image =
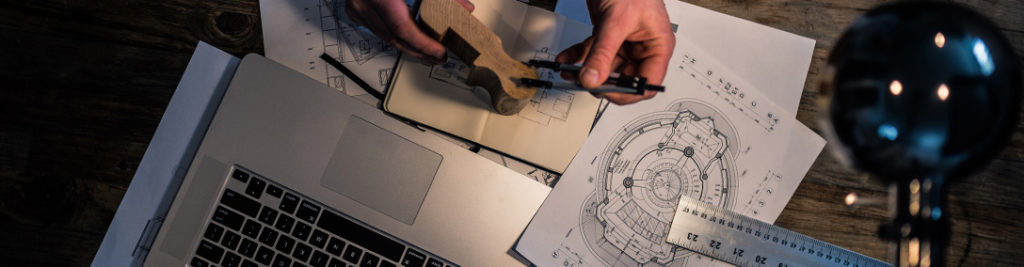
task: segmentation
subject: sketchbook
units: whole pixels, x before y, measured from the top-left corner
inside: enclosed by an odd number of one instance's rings
[[[385,111],[451,134],[558,173],[563,172],[585,141],[601,101],[582,91],[539,90],[524,109],[516,115],[506,116],[495,113],[490,106],[489,96],[484,88],[467,86],[464,82],[470,68],[450,54],[447,63],[433,64],[408,56],[401,56],[383,104]],[[475,7],[473,15],[495,32],[502,41],[506,53],[518,60],[526,61],[532,59],[553,60],[559,51],[582,41],[591,35],[591,26],[577,22],[543,9],[512,1],[474,1]],[[558,75],[548,70],[538,70],[543,80],[558,80]]]

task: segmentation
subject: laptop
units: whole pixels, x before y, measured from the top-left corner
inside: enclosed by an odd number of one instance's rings
[[[447,141],[399,121],[368,105],[259,55],[248,55],[241,61],[147,255],[144,266],[498,266],[523,265],[511,248],[546,196],[549,188]]]

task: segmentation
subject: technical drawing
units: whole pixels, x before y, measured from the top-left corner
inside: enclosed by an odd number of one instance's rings
[[[738,156],[739,141],[735,129],[721,112],[709,105],[694,99],[681,99],[670,104],[666,110],[640,116],[624,126],[610,141],[600,155],[593,158],[591,164],[597,172],[591,177],[594,189],[581,208],[579,228],[588,247],[605,265],[613,266],[650,264],[678,266],[690,260],[693,253],[664,242],[679,198],[683,195],[724,208],[732,208],[737,180],[735,161]]]
[[[388,68],[384,69],[380,69],[378,72],[378,82],[381,87],[386,87],[387,84],[392,74],[393,70],[393,68]]]
[[[570,248],[564,245],[552,253],[552,257],[558,261],[560,261],[562,266],[569,267],[586,266],[583,261],[581,256]]]
[[[527,107],[518,113],[518,116],[545,126],[550,124],[551,120],[567,121],[575,95],[571,92],[555,89],[539,90],[530,100]],[[550,52],[547,47],[536,50],[535,54],[532,59],[545,60],[550,61],[554,60],[556,55]],[[541,80],[554,81],[559,79],[552,69],[538,69],[538,76]]]
[[[472,88],[465,83],[470,72],[471,68],[449,52],[447,61],[442,64],[433,64],[430,71],[429,76],[434,79],[465,90],[472,90]],[[425,62],[422,64],[430,64]]]
[[[331,17],[327,20],[322,20],[323,34],[335,34],[335,40],[344,40],[349,53],[353,57],[339,59],[340,62],[355,62],[361,65],[372,59],[382,53],[388,53],[395,54],[396,50],[386,42],[378,38],[370,32],[362,29],[348,18],[347,13],[343,10],[346,1],[340,0],[318,0],[327,2],[325,6],[321,5],[321,17]],[[325,44],[325,50],[330,48],[343,49],[336,44]],[[338,55],[344,55],[339,51]]]
[[[344,64],[357,64],[364,68],[368,66],[378,66],[376,83],[381,87],[374,89],[386,88],[393,70],[392,65],[390,61],[397,57],[397,50],[384,41],[376,37],[372,33],[351,21],[344,10],[345,0],[307,0],[313,2],[318,9],[323,51]],[[348,77],[323,62],[326,75],[326,81],[329,86],[336,88],[340,88],[345,92],[345,81]],[[372,73],[362,77],[365,81],[373,83]],[[355,90],[359,92],[346,92],[349,93],[362,94],[361,90]],[[307,51],[314,51],[312,47]],[[317,62],[313,60],[310,64]]]
[[[726,77],[722,77],[717,74],[715,70],[702,67],[698,65],[699,60],[696,57],[689,54],[683,54],[682,64],[678,68],[689,74],[690,77],[696,79],[705,89],[710,90],[716,95],[728,103],[728,105],[742,113],[769,132],[773,131],[775,126],[779,123],[779,117],[773,112],[759,107],[756,99],[747,99],[746,94],[743,89],[733,85]]]
[[[761,209],[765,207],[769,203],[770,203],[783,178],[778,174],[773,171],[769,170],[764,176],[755,189],[755,190],[748,200],[743,205],[742,213],[749,214],[755,216],[760,215]]]
[[[520,117],[545,126],[549,125],[554,120],[566,122],[576,95],[572,92],[556,89],[538,90],[530,100],[526,107],[516,115]],[[449,52],[447,63],[433,65],[429,74],[431,78],[465,90],[480,90],[466,85],[466,79],[471,68]],[[557,56],[549,51],[546,46],[535,51],[533,59],[552,60]],[[559,78],[551,69],[540,69],[537,74],[544,80],[555,80]]]

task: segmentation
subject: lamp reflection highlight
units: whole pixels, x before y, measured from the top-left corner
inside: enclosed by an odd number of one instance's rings
[[[937,47],[939,48],[943,48],[945,44],[946,40],[945,36],[943,33],[939,32],[935,35],[934,40],[934,42]]]
[[[990,53],[987,45],[980,39],[975,39],[972,49],[980,68],[983,75],[986,76],[990,76],[995,68],[992,57]]]
[[[891,94],[897,96],[901,94],[903,90],[903,88],[902,83],[898,80],[893,80],[890,84],[889,89]]]
[[[941,84],[937,90],[937,95],[940,100],[943,101],[947,100],[950,94],[950,90],[946,84]]]

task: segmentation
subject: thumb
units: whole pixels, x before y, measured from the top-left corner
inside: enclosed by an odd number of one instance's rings
[[[475,7],[474,3],[473,5],[469,0],[457,0],[457,2],[461,5],[468,11],[471,13],[474,11]]]
[[[594,36],[594,41],[580,71],[579,81],[586,88],[594,88],[601,85],[607,78],[611,70],[613,62],[618,51],[625,40],[627,33],[623,27],[615,27],[619,25],[603,25],[598,27],[597,32]]]

